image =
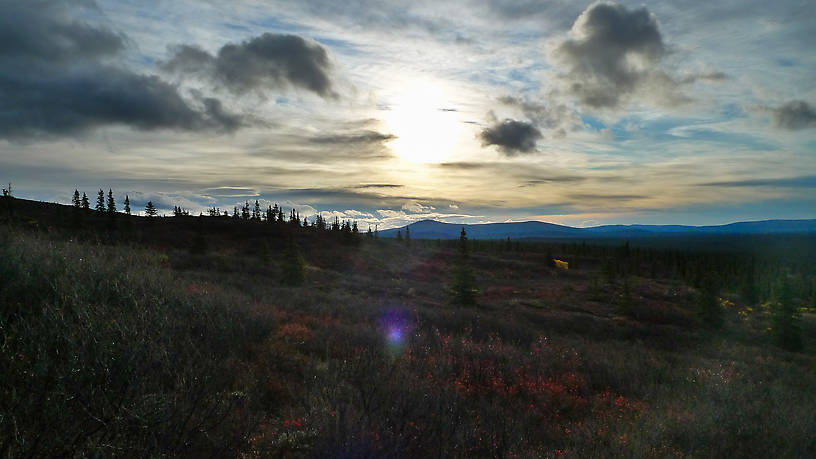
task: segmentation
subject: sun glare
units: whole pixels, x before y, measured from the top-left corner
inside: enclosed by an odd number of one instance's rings
[[[415,162],[444,162],[451,154],[456,146],[462,127],[456,112],[452,109],[450,99],[439,85],[423,81],[399,89],[391,100],[385,120],[390,131],[396,138],[389,143],[393,151],[401,158]]]

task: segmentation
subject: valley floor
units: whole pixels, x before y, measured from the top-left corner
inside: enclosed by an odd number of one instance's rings
[[[5,457],[68,455],[74,456],[413,457],[811,457],[816,455],[816,370],[813,313],[803,313],[805,351],[786,352],[770,344],[767,316],[736,301],[726,303],[724,328],[710,331],[699,324],[694,309],[696,290],[676,280],[631,276],[626,280],[603,278],[600,267],[584,261],[577,269],[561,270],[548,266],[544,253],[527,249],[472,252],[471,261],[479,292],[476,307],[451,305],[449,291],[455,249],[430,243],[365,239],[351,247],[300,242],[305,263],[305,283],[299,287],[282,285],[283,249],[210,242],[205,253],[126,241],[150,238],[116,236],[117,242],[4,229],[0,239],[0,332],[2,336],[0,450]]]

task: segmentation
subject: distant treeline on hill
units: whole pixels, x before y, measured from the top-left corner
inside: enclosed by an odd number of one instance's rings
[[[217,207],[208,208],[207,216],[212,217],[229,218],[246,221],[272,223],[285,223],[306,228],[310,227],[323,231],[336,231],[357,234],[359,230],[357,221],[347,220],[340,220],[337,216],[333,222],[329,222],[319,213],[315,215],[311,224],[305,215],[302,220],[298,210],[292,207],[289,213],[285,212],[283,207],[277,204],[269,205],[266,209],[262,209],[259,201],[256,199],[253,206],[247,200],[242,207],[234,206],[232,213]],[[118,211],[112,188],[106,195],[103,189],[99,189],[94,210],[101,214],[115,215]],[[76,210],[91,211],[90,201],[86,193],[81,193],[75,189],[72,199],[72,205]],[[158,210],[152,201],[147,201],[144,211],[146,217],[154,217],[158,216]],[[185,217],[190,216],[190,211],[180,206],[174,204],[173,217]],[[130,198],[126,194],[122,214],[132,215]],[[369,228],[367,233],[371,236],[376,236]],[[5,189],[4,196],[8,194]],[[203,212],[198,215],[203,217]]]

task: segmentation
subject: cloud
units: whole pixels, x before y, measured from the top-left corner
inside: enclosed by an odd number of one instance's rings
[[[126,125],[140,130],[167,129],[235,131],[242,123],[241,118],[226,113],[218,99],[208,98],[203,100],[201,106],[193,106],[183,99],[176,87],[155,76],[138,74],[114,64],[125,43],[125,36],[100,26],[94,26],[72,19],[78,8],[78,2],[38,2],[34,5],[19,6],[21,2],[0,1],[0,55],[0,138],[18,138],[41,135],[58,136],[79,133],[100,126],[115,124]]]
[[[566,195],[566,197],[573,200],[584,201],[624,201],[646,199],[650,196],[635,194],[612,194],[590,193],[570,193]]]
[[[688,99],[677,91],[678,83],[660,67],[661,60],[670,53],[660,32],[657,20],[645,7],[633,10],[614,3],[598,2],[589,6],[576,20],[571,31],[572,37],[561,42],[553,51],[554,59],[568,69],[561,77],[566,86],[566,91],[577,97],[583,105],[593,108],[618,108],[631,96],[639,94],[665,101],[680,102]]]
[[[430,211],[435,210],[435,207],[428,205],[424,205],[415,201],[414,201],[403,204],[401,207],[402,210],[414,213],[421,213]]]
[[[807,102],[800,100],[792,100],[777,108],[769,108],[774,123],[777,127],[790,130],[798,130],[816,127],[816,109]]]
[[[522,153],[529,153],[535,151],[536,141],[543,137],[541,132],[531,123],[509,119],[505,120],[483,129],[479,135],[482,141],[483,146],[496,145],[502,153],[508,156],[512,156]]]
[[[0,9],[3,13],[0,17],[0,56],[5,57],[37,58],[50,61],[74,61],[80,59],[91,59],[116,54],[124,48],[124,36],[101,26],[91,26],[71,19],[69,12],[71,6],[76,6],[80,2],[34,0],[27,2],[4,0],[0,2]]]
[[[214,81],[236,94],[243,94],[251,90],[284,89],[290,86],[309,90],[325,98],[336,98],[330,77],[331,64],[326,50],[320,45],[295,35],[265,33],[241,43],[223,45],[214,56],[201,48],[189,45],[183,45],[172,48],[173,56],[169,61],[161,63],[160,67],[169,72],[180,74],[197,74]]]
[[[387,143],[397,138],[396,136],[372,130],[347,130],[333,131],[333,127],[327,127],[323,134],[317,135],[312,135],[302,138],[302,142],[313,143],[316,156],[323,159],[330,156],[361,160],[379,160],[391,158],[393,153]]]
[[[700,184],[702,186],[727,187],[778,187],[801,188],[816,188],[816,176],[799,176],[797,177],[762,179],[751,179],[728,181],[723,181],[711,182]]]
[[[572,129],[581,124],[580,118],[576,112],[563,104],[554,104],[549,106],[544,104],[534,102],[511,96],[503,96],[498,99],[500,103],[509,106],[518,108],[523,114],[539,127],[551,129],[563,126]]]
[[[436,165],[443,168],[461,170],[476,170],[485,168],[490,167],[490,163],[468,162],[443,162]]]
[[[339,134],[325,135],[312,138],[312,142],[318,143],[335,144],[361,144],[380,143],[396,139],[395,135],[382,133],[375,131],[365,130],[359,132]]]
[[[527,180],[524,184],[520,185],[521,187],[543,185],[547,184],[570,183],[574,183],[584,181],[586,180],[586,177],[578,176],[552,176],[544,178],[539,178]]]
[[[227,112],[223,107],[222,103],[218,98],[208,97],[203,99],[204,112],[208,115],[209,124],[216,126],[225,131],[232,132],[247,124],[244,116]]]
[[[357,188],[368,189],[385,189],[400,188],[404,187],[404,185],[398,184],[362,184],[357,187]]]
[[[253,188],[222,186],[224,187],[209,188],[202,191],[206,196],[221,197],[255,197],[259,196],[259,191]]]
[[[498,99],[500,103],[506,106],[514,108],[521,112],[532,124],[538,128],[549,129],[553,138],[562,138],[566,136],[567,131],[574,131],[579,129],[582,124],[581,118],[575,110],[562,103],[544,104],[523,99],[511,96],[503,96]]]

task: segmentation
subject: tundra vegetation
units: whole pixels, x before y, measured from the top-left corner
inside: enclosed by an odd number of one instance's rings
[[[214,208],[208,216],[142,217],[90,210],[77,191],[72,207],[2,197],[0,201],[0,453],[4,457],[54,456],[331,457],[667,457],[725,456],[816,457],[816,375],[814,305],[816,301],[816,242],[812,236],[674,240],[662,246],[610,240],[525,242],[458,240],[382,239],[359,233],[352,222],[318,222],[305,228],[298,214],[277,209],[226,212]],[[569,264],[568,270],[558,268],[555,259]],[[100,205],[108,208],[100,188]]]

